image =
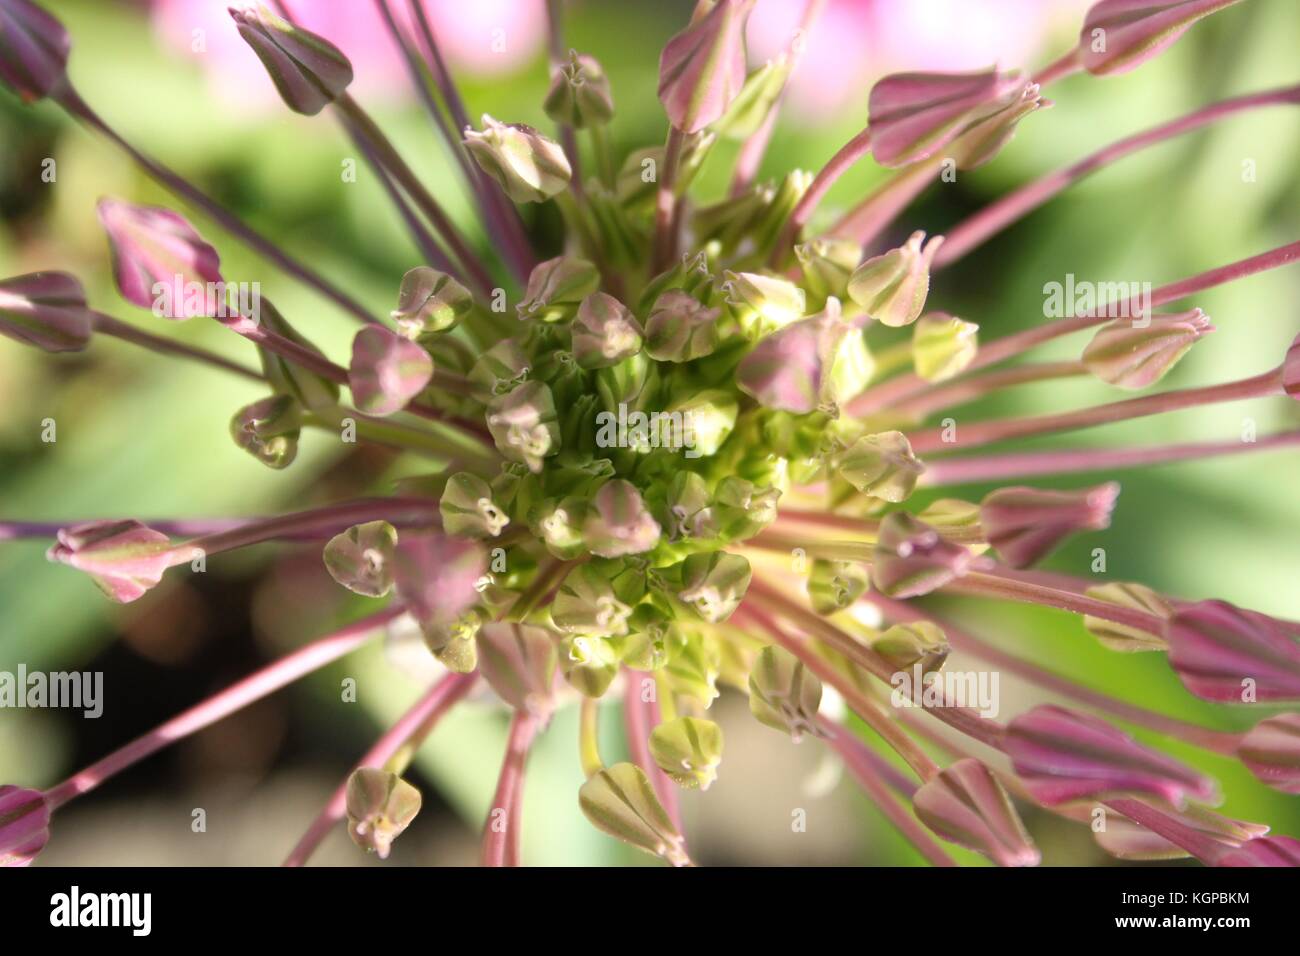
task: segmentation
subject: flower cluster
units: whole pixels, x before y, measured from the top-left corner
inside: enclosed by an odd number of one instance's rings
[[[1011,866],[1040,860],[1017,803],[1088,823],[1099,806],[1113,823],[1095,832],[1103,849],[1127,860],[1192,856],[1212,865],[1300,864],[1300,843],[1215,813],[1216,782],[1108,724],[1105,715],[1238,759],[1269,786],[1300,793],[1300,714],[1279,712],[1240,735],[1188,723],[1089,690],[938,618],[921,598],[934,593],[1046,605],[1074,613],[1112,651],[1163,653],[1191,694],[1220,703],[1300,701],[1300,625],[1216,601],[1182,601],[1141,586],[1029,570],[1070,536],[1108,527],[1120,488],[1111,481],[1064,491],[1009,484],[974,502],[951,497],[908,508],[916,488],[1083,472],[1299,443],[1295,431],[1252,443],[983,455],[984,446],[1219,401],[1300,393],[1300,340],[1265,374],[1210,388],[1154,393],[1061,414],[1019,418],[924,427],[933,416],[1015,383],[1088,374],[1122,390],[1149,389],[1212,327],[1200,310],[1122,318],[1103,306],[984,343],[977,322],[932,307],[929,278],[1081,176],[1134,147],[1122,142],[1057,178],[1013,193],[941,237],[915,232],[894,248],[887,237],[908,200],[942,173],[990,162],[1063,75],[1131,70],[1230,0],[1102,0],[1089,12],[1076,47],[1034,77],[1018,71],[889,75],[869,92],[870,123],[815,175],[796,170],[768,183],[753,176],[801,49],[749,72],[744,29],[754,0],[704,0],[660,56],[658,94],[669,123],[665,142],[617,156],[607,134],[616,94],[596,58],[564,48],[555,22],[547,110],[558,136],[485,116],[472,126],[427,22],[388,22],[500,256],[482,258],[348,90],[353,68],[334,45],[259,5],[232,10],[234,27],[260,58],[288,109],[309,116],[331,109],[389,192],[426,261],[405,274],[386,322],[119,136],[70,84],[68,34],[31,0],[0,0],[0,81],[27,101],[49,98],[120,147],[167,189],[360,321],[346,365],[335,363],[268,301],[197,300],[158,310],[155,290],[225,283],[217,250],[179,212],[105,200],[100,210],[122,299],[171,320],[208,316],[253,343],[261,366],[250,368],[152,335],[93,309],[75,277],[52,271],[0,281],[0,332],[51,352],[84,349],[98,333],[222,368],[262,384],[266,394],[231,417],[232,440],[271,469],[290,468],[307,428],[436,459],[438,469],[384,497],[358,497],[318,509],[199,530],[125,520],[58,528],[48,558],[85,572],[113,601],[137,601],[173,567],[259,542],[316,540],[335,582],[385,608],[281,660],[50,790],[0,788],[0,859],[28,863],[46,842],[51,811],[153,750],[350,651],[395,620],[414,620],[446,673],[372,749],[289,856],[298,865],[342,818],[356,843],[383,856],[420,811],[420,793],[402,776],[419,744],[481,678],[514,716],[482,847],[485,864],[516,864],[527,751],[558,706],[581,707],[579,806],[596,827],[678,866],[691,861],[676,791],[708,788],[719,773],[724,734],[708,714],[722,687],[746,694],[756,720],[793,738],[824,738],[927,861],[950,864],[946,840]],[[1082,709],[1043,704],[1001,723],[941,682],[952,647],[987,661]],[[895,172],[880,191],[833,224],[817,219],[820,201],[842,172],[867,157]],[[1298,257],[1298,242],[1154,290],[1155,308]],[[725,138],[744,144],[729,196],[701,201],[691,183]],[[606,765],[597,742],[597,699],[621,695],[631,760]],[[521,208],[554,203],[567,226],[563,253],[539,262]],[[1300,99],[1294,88],[1218,104],[1145,136],[1154,143],[1232,112]],[[1048,340],[1093,328],[1077,362],[996,366]],[[910,701],[940,725],[889,712],[889,687],[901,673],[922,680]],[[865,745],[836,712],[840,701],[908,766],[906,776]]]

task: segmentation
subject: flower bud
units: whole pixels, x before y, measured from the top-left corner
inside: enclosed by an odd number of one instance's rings
[[[778,513],[778,502],[782,493],[780,488],[773,486],[760,487],[753,482],[730,474],[720,481],[714,495],[713,515],[720,533],[730,540],[742,540],[752,537],[776,520]]]
[[[392,565],[398,539],[396,529],[386,521],[378,520],[353,526],[330,540],[324,548],[323,557],[326,568],[335,581],[352,592],[369,597],[383,597],[393,588]]]
[[[1118,859],[1137,861],[1164,861],[1188,858],[1192,854],[1142,825],[1115,811],[1107,809],[1104,828],[1093,830],[1094,838],[1101,848]],[[1162,814],[1173,817],[1182,825],[1198,831],[1229,847],[1237,847],[1268,832],[1268,826],[1234,820],[1194,804],[1180,810],[1160,802],[1157,807]]]
[[[552,555],[563,560],[573,560],[586,550],[583,538],[583,528],[588,508],[586,500],[576,496],[571,496],[545,504],[535,518],[536,532]]]
[[[931,263],[943,240],[941,236],[934,237],[923,246],[924,231],[915,231],[903,246],[866,260],[852,273],[848,285],[849,296],[873,319],[890,327],[902,327],[915,322],[922,312],[928,295]]]
[[[448,480],[440,500],[439,507],[444,530],[449,534],[481,539],[497,537],[510,522],[508,516],[493,500],[491,487],[482,479],[472,474],[463,472],[452,475]]]
[[[473,296],[462,284],[447,274],[426,266],[418,266],[404,274],[400,287],[397,308],[390,313],[400,333],[411,340],[453,329],[473,308]]]
[[[579,365],[586,370],[609,367],[638,353],[642,345],[642,331],[636,318],[623,304],[613,297],[601,292],[594,292],[583,299],[571,328],[573,354]]]
[[[776,730],[789,733],[797,744],[805,734],[822,735],[816,721],[822,695],[822,685],[817,676],[805,668],[804,664],[783,648],[769,645],[759,652],[751,669],[748,682],[750,711],[758,721]]]
[[[943,630],[930,621],[916,621],[909,623],[893,625],[870,641],[871,649],[891,664],[897,672],[911,672],[915,666],[920,666],[922,675],[941,670],[950,651],[950,646]]]
[[[511,623],[487,623],[480,628],[477,635],[479,669],[484,678],[501,699],[517,710],[539,716],[549,715],[553,705],[553,687],[557,662],[557,647],[559,636],[541,627]]]
[[[1033,866],[1039,863],[1041,855],[1031,839],[1005,790],[990,770],[977,759],[964,758],[944,769],[918,789],[913,796],[913,806],[919,819],[934,832],[944,839],[980,853],[1000,866]]]
[[[484,394],[486,400],[507,393],[525,381],[532,370],[529,356],[515,339],[503,339],[485,352],[476,360],[469,373],[469,381]]]
[[[698,632],[679,630],[674,647],[670,649],[669,658],[663,672],[667,680],[668,691],[680,697],[688,698],[696,703],[700,709],[707,709],[718,696],[717,682],[721,669],[721,651],[717,642]]]
[[[719,0],[702,16],[697,16],[688,27],[669,40],[662,51],[659,67],[658,95],[672,125],[682,133],[695,133],[722,117],[744,86],[746,75],[745,25],[755,0]]]
[[[1121,486],[1115,481],[1089,488],[1069,491],[1044,490],[1021,486],[997,489],[981,501],[980,522],[988,541],[1008,564],[1018,568],[1032,565],[1055,548],[1068,536],[1081,530],[1101,530],[1107,528]]]
[[[848,295],[848,281],[861,260],[862,252],[858,243],[848,239],[822,237],[795,246],[794,251],[803,275],[803,287],[810,297],[809,306],[820,308],[830,296],[843,299]]]
[[[1040,705],[1008,722],[1001,747],[1012,761],[1016,772],[1034,799],[1049,806],[1116,793],[1145,792],[1181,808],[1189,797],[1212,803],[1218,795],[1213,780],[1163,754],[1140,745],[1133,738],[1097,718],[1050,705]]]
[[[477,611],[472,610],[453,621],[446,623],[435,622],[425,625],[422,629],[425,642],[437,661],[450,671],[461,674],[473,673],[478,665],[476,635],[483,622]]]
[[[360,330],[354,338],[349,373],[349,385],[357,408],[364,413],[377,416],[387,416],[399,411],[424,390],[434,375],[433,359],[421,346],[378,325],[372,325]]]
[[[663,293],[656,300],[646,322],[645,347],[648,354],[656,360],[678,363],[690,361],[710,354],[719,346],[720,334],[718,324],[720,309],[706,307],[695,298],[683,291],[674,289]]]
[[[883,166],[896,168],[932,157],[977,122],[1020,100],[1028,81],[1017,71],[1005,73],[992,69],[973,73],[903,73],[886,76],[875,84],[869,95],[869,129],[873,158]]]
[[[900,431],[887,431],[858,438],[842,455],[839,462],[839,475],[861,493],[886,501],[897,503],[905,500],[912,494],[919,476],[924,473],[924,465],[914,456],[909,441]]]
[[[551,85],[543,105],[548,116],[557,123],[568,125],[578,129],[606,124],[613,118],[614,109],[609,81],[598,61],[593,57],[571,50],[569,62],[560,67],[553,76]]]
[[[670,416],[681,416],[681,446],[691,458],[707,457],[716,454],[733,431],[739,411],[739,405],[733,391],[721,389],[705,389],[693,392],[687,397],[672,403],[666,412]]]
[[[259,3],[256,7],[229,8],[240,34],[262,62],[284,102],[291,110],[304,115],[314,115],[343,95],[353,79],[353,68],[347,57],[336,47],[323,37],[281,19]]]
[[[1214,865],[1221,867],[1300,867],[1300,840],[1286,836],[1264,836],[1247,841],[1239,848],[1226,854],[1218,859]]]
[[[670,643],[674,635],[674,620],[668,613],[652,603],[647,602],[636,606],[628,620],[628,635],[612,638],[610,642],[623,666],[637,671],[657,671],[668,662]]]
[[[614,645],[604,637],[589,635],[567,635],[560,641],[559,664],[566,681],[583,696],[597,700],[606,693],[618,672],[618,656]]]
[[[536,319],[547,324],[574,319],[583,301],[598,290],[600,278],[597,269],[591,262],[578,257],[561,256],[538,264],[530,273],[524,300],[516,306],[519,320]]]
[[[882,520],[873,553],[872,584],[888,597],[909,598],[929,593],[965,574],[971,563],[971,553],[967,548],[944,540],[937,531],[905,512],[893,512]]]
[[[1124,389],[1143,389],[1158,382],[1178,361],[1200,337],[1214,331],[1208,317],[1197,308],[1180,314],[1151,316],[1144,327],[1136,326],[1133,319],[1120,319],[1099,329],[1083,352],[1082,360],[1088,371],[1103,381]]]
[[[918,513],[917,518],[935,529],[945,538],[965,544],[978,554],[988,549],[979,520],[979,506],[959,499],[940,498],[933,501]]]
[[[688,789],[707,790],[716,778],[723,747],[723,736],[720,726],[713,721],[689,717],[681,717],[657,725],[652,732],[649,741],[650,754],[660,768],[677,784]]]
[[[380,859],[387,859],[393,842],[408,827],[420,810],[422,799],[419,791],[394,773],[377,768],[363,767],[353,772],[348,780],[346,791],[346,809],[349,835],[358,846],[376,853]]]
[[[789,55],[781,54],[777,58],[768,61],[748,75],[741,89],[724,114],[712,124],[713,131],[731,140],[745,140],[755,133],[767,120],[771,111],[782,94],[791,71],[792,63]]]
[[[56,543],[47,551],[47,559],[68,565],[86,573],[109,598],[118,603],[129,603],[139,598],[159,582],[170,563],[172,548],[167,536],[135,520],[107,520],[87,523],[59,530]]]
[[[940,382],[960,374],[974,358],[978,349],[978,325],[941,312],[934,312],[921,317],[913,327],[912,350],[914,369],[919,377],[930,382]]]
[[[84,290],[76,277],[60,272],[40,272],[14,277],[0,281],[0,334],[51,352],[76,351],[86,348],[93,330],[93,317],[86,304]]]
[[[954,139],[945,151],[960,170],[972,170],[991,160],[1014,136],[1018,123],[1033,112],[1053,105],[1051,101],[1042,98],[1038,83],[1027,83],[1021,88],[1018,96],[1014,96],[1003,106],[984,118],[979,120]]]
[[[810,603],[818,614],[829,615],[853,605],[869,586],[868,574],[861,564],[853,562],[815,559],[812,564],[807,586]]]
[[[805,315],[806,297],[804,290],[787,279],[755,273],[726,272],[724,281],[721,287],[729,315],[738,325],[747,338],[754,342],[793,323]]]
[[[752,572],[749,563],[743,556],[720,551],[691,554],[681,562],[658,572],[679,600],[706,621],[715,624],[724,622],[741,603],[749,586]]]
[[[528,125],[500,123],[487,114],[482,114],[482,132],[467,128],[464,135],[464,145],[481,169],[501,186],[513,202],[545,202],[567,187],[572,176],[572,170],[561,146]]]
[[[691,538],[709,538],[717,534],[717,520],[710,506],[712,500],[707,484],[698,473],[686,471],[680,471],[674,474],[668,488],[666,503],[668,512],[669,540],[676,541]]]
[[[628,630],[628,621],[633,609],[619,599],[611,582],[601,571],[589,564],[584,564],[570,572],[559,587],[551,607],[551,618],[556,627],[567,633],[592,635],[604,637],[625,635]]]
[[[477,544],[432,532],[404,532],[397,545],[392,562],[392,574],[397,596],[425,629],[435,625],[451,628],[478,600],[477,586],[486,569],[486,556]],[[448,636],[462,636],[448,631]]]
[[[288,467],[296,457],[302,422],[302,406],[292,395],[280,394],[268,397],[241,408],[232,418],[230,425],[231,435],[237,446],[250,453],[265,465],[276,470]]]
[[[646,774],[633,763],[621,762],[600,771],[588,779],[579,790],[579,804],[586,817],[600,830],[616,838],[664,859],[676,867],[690,864],[684,845],[684,838],[678,833],[660,802]]]
[[[1161,651],[1167,648],[1162,637],[1139,629],[1086,614],[1083,620],[1084,626],[1102,645],[1112,650],[1122,652]],[[1085,589],[1085,596],[1120,606],[1146,612],[1164,619],[1173,614],[1173,608],[1160,594],[1140,583],[1114,582]]]
[[[585,542],[592,553],[601,557],[612,558],[649,551],[655,547],[661,537],[661,528],[646,506],[637,488],[628,481],[617,479],[605,483],[596,494],[585,520],[583,532]]]
[[[1300,700],[1300,642],[1270,617],[1220,601],[1203,601],[1179,609],[1167,620],[1165,630],[1169,662],[1186,688],[1197,696],[1214,702],[1275,702]]]
[[[108,236],[116,285],[123,298],[164,318],[180,319],[216,315],[226,303],[214,301],[207,291],[210,285],[223,283],[218,254],[183,216],[164,208],[138,205],[104,198],[97,206],[98,216]],[[202,294],[196,297],[189,290],[202,289]]]
[[[1295,795],[1300,793],[1300,713],[1283,713],[1262,721],[1245,734],[1237,749],[1237,757],[1261,782],[1281,792]]]
[[[1100,0],[1089,9],[1080,34],[1079,47],[1084,67],[1094,75],[1117,74],[1133,69],[1171,45],[1197,20],[1233,4],[1239,0],[1105,0]]]
[[[525,382],[507,393],[494,398],[488,406],[487,425],[497,448],[508,459],[526,464],[532,473],[540,473],[544,459],[558,453],[561,447],[561,436],[554,402],[550,389],[541,382]]]
[[[0,786],[0,868],[29,866],[48,842],[51,811],[44,794],[40,791],[8,785]],[[4,11],[0,8],[0,27],[4,22]]]
[[[0,6],[0,82],[13,89],[24,102],[31,103],[46,97],[64,84],[71,42],[66,30],[60,22],[31,0],[9,0]]]

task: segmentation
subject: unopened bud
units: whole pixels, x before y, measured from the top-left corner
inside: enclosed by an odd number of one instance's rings
[[[573,355],[583,369],[605,368],[616,364],[640,351],[643,339],[639,322],[627,307],[613,297],[601,292],[596,292],[587,296],[580,305],[571,328]]]
[[[1173,606],[1156,591],[1138,583],[1112,582],[1085,589],[1085,596],[1123,607],[1142,611],[1166,620],[1173,612]],[[1161,651],[1166,649],[1166,643],[1160,635],[1087,614],[1083,620],[1084,626],[1102,645],[1114,651],[1124,652]]]
[[[614,645],[606,638],[589,635],[567,635],[561,640],[559,650],[559,665],[566,681],[583,696],[594,699],[602,697],[609,688],[618,672],[618,656]]]
[[[490,686],[506,703],[517,710],[540,716],[548,715],[553,705],[553,689],[557,660],[557,646],[560,636],[541,627],[511,623],[487,623],[480,628],[477,635],[479,669]]]
[[[971,564],[971,553],[967,548],[944,540],[938,532],[905,512],[893,512],[881,522],[873,554],[872,581],[875,587],[889,597],[908,598],[929,593],[965,574]]]
[[[1042,857],[1031,839],[1005,790],[990,770],[978,760],[966,757],[946,768],[918,789],[913,797],[913,805],[919,820],[942,838],[980,853],[1001,866],[1035,866]]]
[[[383,597],[393,587],[392,564],[398,538],[395,528],[386,521],[379,520],[357,525],[332,538],[324,548],[323,557],[326,568],[335,581],[352,592],[369,597]]]
[[[806,734],[821,735],[816,721],[822,695],[822,686],[818,677],[806,668],[803,663],[783,648],[768,645],[757,655],[748,679],[750,711],[758,721],[776,730],[789,733],[796,744]]]
[[[86,348],[93,330],[93,317],[87,306],[84,291],[79,281],[69,274],[57,272],[41,272],[0,280],[0,334],[51,352],[76,351]]]
[[[482,130],[465,129],[464,145],[481,169],[503,188],[512,201],[519,203],[546,201],[567,187],[572,176],[572,169],[562,147],[533,128],[522,124],[502,124],[485,113],[482,118]]]
[[[690,864],[684,845],[684,840],[665,811],[644,771],[632,763],[622,762],[602,770],[591,777],[580,788],[579,801],[582,811],[597,828],[614,837],[664,859],[676,867]]]
[[[923,245],[926,233],[918,231],[912,234],[904,245],[865,261],[853,272],[848,284],[849,296],[873,319],[887,326],[900,327],[914,323],[922,313],[928,295],[931,263],[943,240],[938,235]]]
[[[596,58],[570,50],[570,60],[556,71],[543,105],[548,116],[557,123],[566,124],[579,129],[608,123],[613,118],[614,108],[608,78]]]
[[[695,133],[722,117],[743,88],[746,76],[745,25],[756,0],[720,0],[667,42],[660,56],[658,94],[672,125],[683,133]]]
[[[279,470],[289,466],[296,457],[302,422],[302,406],[292,395],[278,394],[255,402],[239,410],[232,418],[230,425],[231,436],[238,446],[251,454],[268,467]]]
[[[727,272],[721,288],[726,296],[725,302],[729,314],[750,341],[755,341],[802,318],[805,314],[806,298],[804,290],[787,279],[756,273],[741,273]]]
[[[473,296],[462,284],[447,274],[426,266],[418,266],[404,274],[400,287],[397,308],[390,313],[400,333],[413,341],[434,333],[444,332],[454,328],[473,308]]]
[[[281,19],[259,3],[254,7],[232,7],[229,12],[236,23],[240,34],[261,60],[286,105],[293,111],[306,115],[314,115],[343,95],[353,78],[353,70],[347,56],[323,37]]]
[[[893,625],[870,641],[870,648],[885,659],[899,672],[911,672],[915,666],[920,666],[922,674],[928,674],[941,669],[951,649],[944,631],[930,621],[916,621],[910,623]]]
[[[1084,67],[1094,75],[1123,73],[1154,57],[1176,41],[1195,21],[1240,1],[1235,0],[1101,0],[1089,9],[1080,34],[1079,47]]]
[[[915,456],[905,435],[897,431],[888,431],[864,436],[856,440],[842,455],[839,462],[839,474],[858,491],[869,496],[896,503],[906,500],[912,493],[918,479],[926,468]]]
[[[170,565],[171,543],[167,536],[135,520],[110,521],[86,523],[58,530],[56,543],[47,551],[47,559],[64,564],[87,573],[95,584],[111,599],[118,603],[129,603],[139,598],[161,580],[163,574]]]
[[[45,98],[63,85],[66,79],[66,67],[71,45],[68,33],[60,22],[31,0],[9,0],[0,6],[0,81],[14,90],[23,101],[29,103]]]
[[[1083,352],[1082,360],[1088,371],[1103,381],[1124,389],[1143,389],[1158,382],[1201,337],[1215,330],[1208,318],[1199,308],[1184,313],[1152,316],[1144,326],[1135,325],[1133,319],[1121,319],[1100,328]]]
[[[913,330],[912,349],[914,368],[918,377],[931,382],[943,381],[962,373],[976,355],[978,348],[978,325],[941,312],[923,315],[916,323]]]
[[[0,786],[0,868],[29,866],[48,842],[51,811],[45,795],[40,791],[8,785]],[[4,14],[0,9],[0,22]]]
[[[426,388],[434,373],[434,363],[428,352],[418,344],[376,324],[360,330],[354,338],[349,373],[349,385],[357,408],[364,413],[377,416],[388,416],[404,408]]]
[[[663,579],[670,584],[677,598],[708,623],[723,623],[739,605],[748,589],[752,574],[750,564],[743,556],[720,551],[692,554],[679,563],[659,572]]]
[[[497,449],[508,459],[526,464],[533,473],[541,472],[543,460],[558,453],[561,447],[561,438],[554,401],[550,389],[541,382],[530,381],[516,387],[511,391],[492,400],[488,407],[487,424]]]
[[[660,768],[675,782],[684,788],[707,790],[716,778],[723,747],[723,736],[720,726],[713,721],[689,717],[681,717],[660,724],[650,733],[649,748],[651,755]]]
[[[444,530],[450,534],[482,539],[498,536],[510,522],[508,516],[494,501],[491,487],[482,479],[472,474],[463,472],[450,476],[439,503]]]
[[[419,791],[394,773],[377,768],[363,767],[358,769],[349,777],[346,790],[346,809],[349,835],[358,846],[376,853],[380,859],[387,859],[393,842],[408,827],[420,810],[422,799]]]
[[[645,504],[637,487],[621,478],[605,483],[596,494],[584,522],[584,539],[592,553],[604,558],[613,558],[650,551],[658,542],[661,535],[661,528]]]
[[[831,614],[851,606],[869,587],[868,575],[862,565],[854,562],[817,559],[813,561],[807,585],[807,590],[812,607],[819,614]]]
[[[1245,734],[1237,749],[1237,757],[1261,782],[1284,793],[1300,795],[1300,713],[1284,713],[1263,720]]]
[[[207,294],[192,298],[186,290],[196,287],[206,288],[223,282],[218,254],[183,216],[166,208],[139,205],[103,198],[97,205],[98,216],[108,236],[116,285],[123,298],[139,307],[153,310],[164,318],[183,319],[212,315],[225,306],[224,302],[211,301]]]
[[[683,291],[674,289],[659,295],[647,319],[645,330],[645,345],[647,353],[656,360],[678,363],[690,361],[710,354],[718,347],[720,340],[719,318],[721,309],[703,306],[697,299]]]
[[[988,541],[1008,564],[1016,568],[1032,565],[1055,548],[1068,536],[1083,530],[1101,530],[1107,528],[1120,490],[1119,483],[1109,482],[1090,488],[1068,491],[1046,490],[1021,486],[999,489],[986,496],[980,505],[980,521]]]

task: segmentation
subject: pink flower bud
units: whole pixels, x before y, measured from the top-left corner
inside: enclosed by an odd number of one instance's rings
[[[1043,705],[1013,719],[1006,727],[1002,747],[1013,763],[1016,772],[1035,799],[1049,806],[1107,794],[1145,792],[1181,808],[1189,796],[1212,803],[1218,796],[1214,781],[1165,755],[1142,746],[1125,733],[1094,717],[1080,714],[1052,705]]]
[[[1188,858],[1191,854],[1148,828],[1115,811],[1107,809],[1103,829],[1094,829],[1094,838],[1100,847],[1112,856],[1124,860],[1147,861],[1164,861]],[[1238,847],[1268,832],[1268,826],[1236,820],[1219,814],[1192,803],[1180,810],[1160,802],[1157,807],[1162,814],[1174,818],[1183,825],[1199,831],[1227,847]]]
[[[1082,361],[1090,372],[1103,381],[1121,388],[1137,390],[1157,383],[1181,358],[1200,337],[1214,331],[1209,319],[1199,308],[1182,313],[1154,316],[1143,326],[1136,325],[1133,319],[1121,319],[1100,328],[1083,352]]]
[[[543,627],[501,622],[483,624],[477,633],[478,663],[480,671],[493,690],[511,707],[538,716],[548,716],[553,706],[553,690],[558,658],[557,653],[560,635]]]
[[[126,301],[168,319],[184,319],[215,314],[220,303],[209,301],[208,285],[222,282],[219,255],[184,217],[166,208],[135,205],[118,200],[104,199],[98,204],[98,215],[109,239],[117,288]],[[202,289],[202,295],[189,294],[196,287]]]
[[[88,344],[93,328],[93,316],[87,307],[84,291],[79,281],[69,274],[57,272],[41,272],[0,280],[0,334],[51,352],[75,351],[83,349]]]
[[[1239,848],[1221,857],[1215,864],[1221,867],[1300,867],[1300,840],[1286,836],[1258,837],[1249,841]]]
[[[49,841],[50,808],[44,794],[35,790],[6,785],[0,787],[0,867],[21,867],[30,865]],[[0,24],[3,24],[3,11],[0,9]]]
[[[379,416],[390,415],[402,409],[428,385],[434,374],[434,362],[428,353],[419,345],[381,326],[373,325],[362,329],[354,338],[349,373],[349,383],[357,408],[364,413]]]
[[[240,33],[262,62],[285,103],[291,110],[306,115],[315,115],[342,95],[353,80],[353,69],[347,57],[335,46],[320,36],[281,19],[261,4],[252,7],[228,9]]]
[[[1068,536],[1081,530],[1099,530],[1107,528],[1121,486],[1115,481],[1089,488],[1069,491],[1046,490],[1020,486],[999,489],[986,496],[980,504],[980,523],[987,541],[997,550],[1005,562],[1014,567],[1025,567],[1033,564],[1051,551]]]
[[[649,551],[658,543],[661,535],[661,528],[646,506],[637,488],[628,481],[617,479],[606,482],[597,492],[584,524],[583,535],[588,548],[598,556],[612,558]]]
[[[947,541],[934,529],[905,512],[893,512],[881,522],[873,554],[872,581],[877,589],[890,597],[909,598],[929,593],[965,574],[971,562],[971,553],[966,547]]]
[[[1172,44],[1196,21],[1240,0],[1105,0],[1101,0],[1088,10],[1080,36],[1079,46],[1085,68],[1095,75],[1122,73],[1135,68]]]
[[[1300,712],[1283,714],[1263,720],[1245,735],[1237,749],[1237,757],[1260,781],[1277,790],[1291,794],[1300,794]]]
[[[967,758],[952,764],[918,789],[913,797],[913,805],[919,820],[944,839],[979,852],[1001,866],[1035,866],[1041,858],[1006,792],[988,768],[978,760]]]
[[[1270,617],[1220,601],[1203,601],[1180,609],[1167,621],[1165,630],[1169,662],[1189,691],[1202,698],[1218,702],[1271,702],[1300,700],[1300,643]]]
[[[0,81],[12,88],[24,101],[30,103],[48,96],[64,82],[71,43],[69,36],[60,22],[31,0],[7,0],[0,4]]]
[[[402,601],[413,616],[425,627],[450,625],[476,603],[479,595],[477,587],[486,570],[486,556],[478,545],[462,539],[448,537],[434,532],[413,532],[403,531],[395,550],[392,573],[398,599]]]
[[[795,322],[763,338],[738,364],[736,374],[737,385],[766,407],[801,414],[821,408],[830,409],[847,401],[862,391],[870,379],[875,364],[866,347],[861,328],[855,322],[842,320],[839,299],[829,297],[824,312]]]
[[[87,573],[107,596],[118,603],[130,603],[158,584],[170,564],[171,544],[167,536],[135,520],[107,520],[83,524],[59,530],[56,542],[47,552],[47,558],[70,566]]]
[[[668,41],[660,57],[658,94],[672,126],[687,134],[698,132],[722,116],[743,87],[746,77],[745,25],[755,0],[718,0],[710,10]]]
[[[887,167],[900,167],[931,157],[979,121],[1019,101],[1029,82],[1017,71],[1006,73],[994,69],[975,73],[903,73],[887,76],[877,82],[869,94],[869,125],[872,153],[877,162]]]
[[[928,295],[931,264],[944,239],[938,235],[923,246],[925,232],[916,230],[904,245],[864,261],[852,274],[848,283],[848,292],[853,301],[863,308],[870,317],[884,325],[895,327],[910,325],[921,315]]]

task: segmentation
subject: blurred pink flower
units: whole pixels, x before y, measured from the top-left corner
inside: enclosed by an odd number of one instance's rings
[[[827,0],[825,9],[805,40],[807,48],[789,88],[791,108],[782,115],[807,122],[825,121],[842,109],[858,108],[865,117],[868,90],[875,81],[886,74],[903,71],[970,71],[997,65],[1007,68],[1038,66],[1055,31],[1066,35],[1067,42],[1074,39],[1074,25],[1093,0]],[[770,59],[785,49],[799,21],[804,4],[790,0],[759,0],[749,24],[748,37],[752,65]]]
[[[451,69],[482,76],[509,72],[528,62],[543,47],[546,34],[545,0],[421,0]],[[228,10],[233,0],[155,0],[153,7],[154,24],[169,47],[203,64],[215,96],[256,109],[279,110],[281,101],[250,48],[239,37]],[[289,8],[299,23],[335,43],[351,60],[357,75],[352,90],[363,99],[406,97],[411,94],[405,65],[371,0],[291,0]],[[407,1],[399,0],[391,5],[404,28],[409,18]]]

